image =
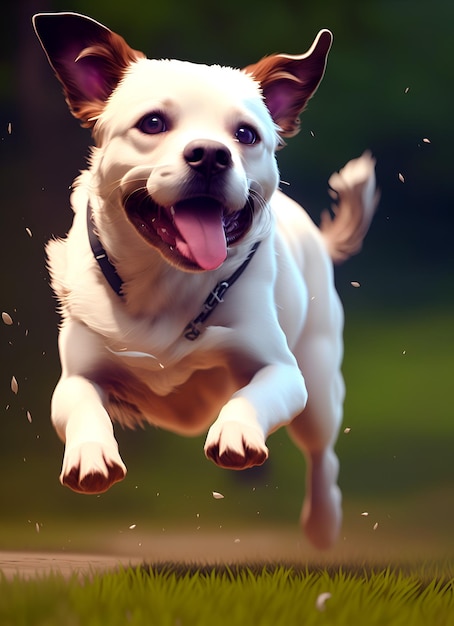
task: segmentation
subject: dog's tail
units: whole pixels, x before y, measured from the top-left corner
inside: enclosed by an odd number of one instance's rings
[[[340,171],[333,174],[329,179],[330,193],[335,202],[332,208],[334,219],[329,211],[324,211],[321,216],[321,223],[320,228],[330,255],[334,263],[340,263],[361,250],[363,240],[368,230],[379,200],[379,192],[376,188],[375,175],[375,161],[369,151],[358,158],[350,161]]]

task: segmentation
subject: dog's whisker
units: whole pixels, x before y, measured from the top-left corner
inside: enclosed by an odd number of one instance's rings
[[[253,199],[254,203],[258,205],[257,207],[262,216],[264,224],[264,232],[268,232],[272,224],[272,220],[270,208],[269,204],[266,200],[261,193],[254,189],[251,189],[250,194]]]

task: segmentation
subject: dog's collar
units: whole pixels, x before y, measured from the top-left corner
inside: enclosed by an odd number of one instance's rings
[[[90,203],[88,203],[87,210],[87,228],[90,246],[94,256],[105,278],[113,290],[118,296],[122,296],[122,288],[123,282],[116,269],[109,259],[106,251],[95,232],[92,214],[92,208]]]
[[[202,325],[211,314],[216,307],[223,301],[223,297],[228,289],[234,284],[244,271],[252,259],[260,244],[259,240],[251,248],[245,260],[237,270],[227,279],[218,283],[210,293],[203,305],[203,308],[199,315],[186,326],[183,333],[184,337],[189,340],[196,340],[202,331]]]
[[[199,315],[186,326],[183,332],[183,336],[189,340],[194,340],[198,338],[202,331],[202,325],[211,314],[216,307],[223,301],[223,297],[228,289],[235,283],[244,271],[252,259],[260,244],[260,241],[254,244],[245,260],[229,278],[218,283],[213,289],[203,304],[203,308]],[[94,230],[94,224],[92,216],[92,208],[90,203],[87,204],[87,228],[90,247],[103,275],[112,289],[118,296],[122,297],[122,290],[123,282],[116,269],[109,259],[106,251]]]

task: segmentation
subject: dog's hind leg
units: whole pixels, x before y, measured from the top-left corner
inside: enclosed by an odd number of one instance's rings
[[[118,445],[114,437],[112,423],[103,403],[103,393],[100,387],[79,373],[88,367],[92,351],[90,347],[91,335],[85,327],[75,322],[69,322],[61,331],[59,343],[63,372],[52,398],[52,420],[58,434],[65,443],[65,451],[60,479],[63,484],[78,492],[85,493],[102,493],[115,483],[123,479],[126,474],[126,468],[118,452]]]
[[[337,481],[339,464],[334,448],[340,420],[340,408],[342,393],[342,379],[339,375],[338,381],[332,381],[332,389],[316,398],[317,392],[309,395],[308,404],[304,412],[294,419],[288,427],[291,437],[304,452],[306,459],[306,490],[301,517],[301,523],[310,541],[318,548],[323,549],[331,547],[337,539],[342,521],[341,494]]]
[[[321,289],[310,302],[307,323],[301,339],[294,352],[304,376],[308,392],[308,400],[305,410],[289,424],[288,429],[292,438],[305,454],[307,466],[306,483],[306,492],[302,511],[301,522],[308,537],[315,546],[322,549],[330,547],[335,541],[339,533],[342,519],[341,494],[337,485],[338,467],[338,459],[333,449],[342,419],[344,392],[344,383],[340,368],[343,350],[342,339],[343,313],[338,297],[333,288],[329,288],[327,292]]]

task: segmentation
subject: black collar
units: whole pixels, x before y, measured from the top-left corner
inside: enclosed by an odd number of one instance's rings
[[[208,297],[203,304],[203,308],[199,315],[186,326],[183,333],[184,337],[189,340],[195,340],[202,332],[202,325],[211,314],[214,309],[223,301],[223,296],[242,274],[252,259],[260,244],[260,241],[254,244],[245,260],[235,272],[227,279],[218,283],[210,293]],[[109,259],[106,251],[94,230],[91,204],[88,202],[87,211],[87,228],[90,245],[94,256],[100,268],[102,273],[112,289],[118,296],[122,297],[122,290],[123,282],[116,269]]]
[[[227,279],[218,283],[210,293],[203,305],[203,308],[199,315],[187,325],[183,333],[186,338],[190,340],[196,340],[203,330],[202,325],[212,312],[223,300],[223,296],[226,292],[242,274],[252,259],[261,242],[257,241],[251,248],[245,260],[239,268]]]
[[[123,282],[114,265],[110,261],[102,244],[95,232],[94,227],[91,203],[88,203],[87,210],[87,227],[89,240],[92,251],[95,258],[105,278],[113,290],[118,296],[122,296],[122,288]]]

